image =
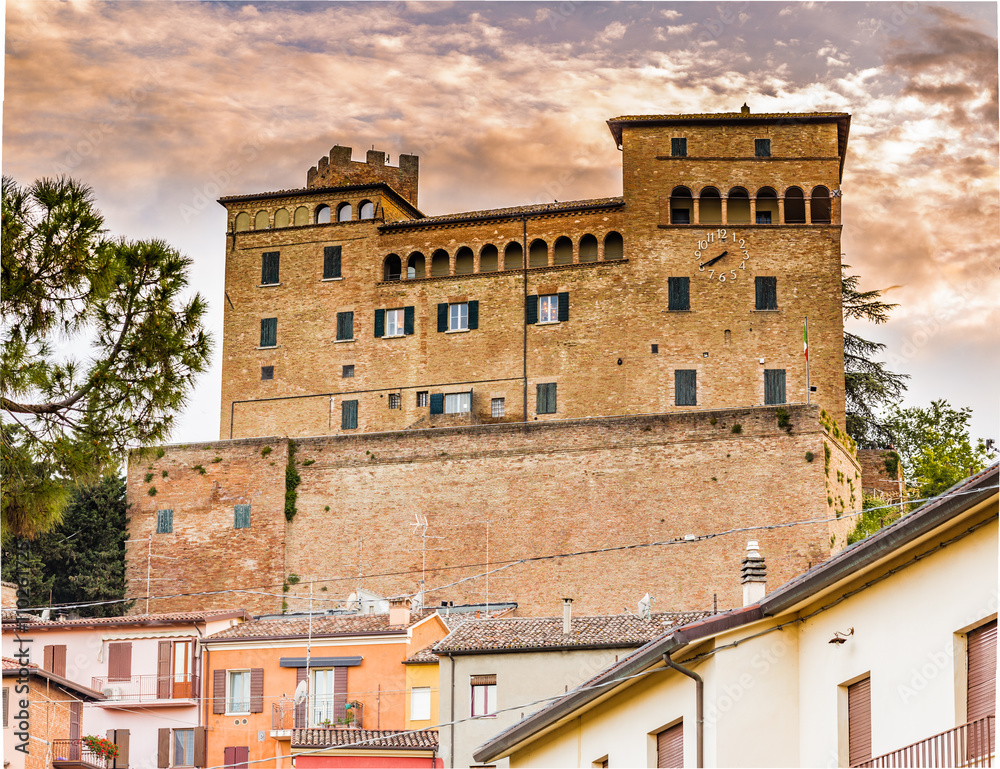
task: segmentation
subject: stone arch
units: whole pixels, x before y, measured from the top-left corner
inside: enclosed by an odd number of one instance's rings
[[[325,204],[320,204],[315,210],[315,222],[318,224],[327,224],[331,222],[331,210],[329,206]]]
[[[455,275],[473,274],[474,270],[474,254],[470,247],[462,246],[457,251],[455,257]]]
[[[612,231],[605,236],[604,243],[604,261],[621,259],[624,258],[623,243],[622,235],[616,231]]]
[[[275,212],[274,219],[274,228],[282,228],[290,226],[290,214],[286,208],[280,208]]]
[[[831,198],[829,189],[821,185],[813,188],[811,195],[811,223],[818,224],[827,224],[831,223]]]
[[[588,263],[598,261],[598,242],[596,237],[592,234],[587,233],[581,238],[579,246],[579,263]]]
[[[374,218],[375,208],[374,204],[369,200],[363,200],[359,205],[359,220],[366,220]]]
[[[250,229],[250,216],[246,211],[238,213],[235,219],[235,231],[246,231]]]
[[[699,198],[699,224],[722,224],[722,206],[721,195],[718,189],[713,186],[707,186],[700,191]]]
[[[804,194],[801,188],[795,186],[791,186],[785,191],[784,214],[784,224],[802,224],[806,223]]]
[[[353,220],[353,208],[349,202],[342,202],[337,208],[337,222],[348,222]]]
[[[573,244],[571,238],[564,236],[560,236],[556,241],[554,245],[554,265],[567,265],[573,263]]]
[[[444,249],[439,249],[433,252],[431,260],[431,277],[435,277],[446,276],[450,274],[449,254]]]
[[[522,269],[523,265],[523,248],[521,243],[512,240],[505,248],[504,253],[504,270],[511,270]]]
[[[764,186],[757,191],[756,196],[756,224],[779,224],[779,210],[777,193],[771,186]]]
[[[546,242],[542,239],[536,239],[529,245],[529,267],[543,267],[548,266],[548,247]]]
[[[268,213],[263,210],[256,212],[254,223],[254,230],[265,230],[269,229],[269,220]]]
[[[416,279],[425,277],[425,257],[421,252],[415,251],[410,254],[407,260],[407,279]]]
[[[397,281],[401,279],[401,261],[399,256],[393,253],[386,256],[383,265],[383,279],[386,281]]]
[[[295,226],[307,225],[309,222],[309,216],[308,209],[304,206],[300,206],[295,209],[293,222]]]
[[[727,224],[751,224],[751,210],[749,193],[744,187],[738,186],[731,189],[728,194],[727,203]]]
[[[492,244],[487,244],[482,249],[480,253],[480,272],[496,272],[499,268],[499,255],[497,247]]]
[[[689,188],[685,186],[678,186],[672,189],[670,198],[671,218],[671,224],[694,224],[693,207],[693,199],[692,194]]]

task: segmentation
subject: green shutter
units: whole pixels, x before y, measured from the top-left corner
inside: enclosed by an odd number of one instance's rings
[[[276,336],[277,318],[265,318],[260,321],[261,326],[260,343],[260,347],[272,347],[276,346]]]
[[[375,309],[374,330],[374,334],[375,338],[382,338],[385,334],[385,309]]]
[[[690,278],[686,277],[668,277],[668,311],[690,311]]]
[[[755,157],[771,157],[771,139],[755,139]]]
[[[777,304],[776,277],[761,277],[759,276],[755,278],[755,309],[760,310],[773,310],[777,309]]]
[[[786,403],[786,372],[782,368],[781,370],[764,370],[765,405],[776,405]]]
[[[357,429],[358,419],[358,400],[342,401],[342,420],[341,429]]]
[[[406,306],[404,309],[404,335],[413,335],[414,331],[415,319],[414,321],[415,310],[414,306]]]
[[[697,405],[697,370],[675,370],[675,405],[680,406],[693,406]]]
[[[674,157],[684,157],[687,155],[686,138],[671,138],[671,155]]]
[[[569,292],[563,292],[558,294],[558,320],[561,322],[569,320]]]
[[[323,279],[337,278],[341,278],[341,256],[342,246],[324,247],[324,264]]]
[[[337,313],[337,341],[354,339],[353,332],[353,311]]]
[[[261,283],[264,285],[271,285],[279,283],[279,252],[264,252],[262,256],[262,274]]]
[[[538,313],[538,296],[536,295],[526,296],[525,321],[526,325],[533,325],[537,323]]]
[[[448,303],[439,303],[437,306],[437,328],[438,332],[446,332],[448,329],[448,317],[449,307]]]
[[[536,413],[541,414],[557,413],[557,396],[556,398],[557,387],[556,383],[536,384]]]
[[[172,522],[173,510],[171,509],[157,510],[157,516],[156,533],[172,533]]]
[[[479,315],[479,301],[468,301],[468,329],[478,329]]]
[[[251,524],[251,505],[249,504],[234,505],[234,528],[239,529],[246,528],[250,528]]]
[[[430,395],[430,414],[444,414],[444,395],[439,393]]]

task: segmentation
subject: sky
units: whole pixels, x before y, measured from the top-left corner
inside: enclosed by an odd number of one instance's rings
[[[420,209],[426,214],[621,195],[621,158],[604,121],[619,115],[737,111],[745,101],[754,112],[844,111],[853,115],[842,190],[844,259],[865,289],[886,289],[885,299],[899,304],[886,325],[856,324],[849,329],[886,345],[884,358],[892,370],[911,375],[904,405],[926,406],[937,397],[973,410],[972,435],[1000,439],[1000,274],[1000,195],[998,183],[997,5],[991,3],[792,3],[414,2],[360,3],[122,2],[11,0],[6,4],[2,170],[24,185],[39,177],[68,174],[91,184],[110,232],[132,238],[162,238],[192,258],[191,285],[210,302],[208,321],[217,341],[214,365],[200,380],[174,430],[174,442],[218,439],[225,218],[218,196],[304,187],[307,170],[335,144],[351,146],[358,161],[367,149],[420,155]]]

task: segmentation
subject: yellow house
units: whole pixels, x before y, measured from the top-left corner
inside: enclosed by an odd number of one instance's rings
[[[408,657],[404,662],[406,671],[405,675],[407,693],[405,717],[405,726],[406,730],[423,729],[435,724],[438,711],[439,679],[439,657],[432,650],[434,641]]]

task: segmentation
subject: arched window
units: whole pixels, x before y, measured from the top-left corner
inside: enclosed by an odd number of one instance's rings
[[[621,259],[624,257],[623,248],[623,239],[620,233],[612,231],[606,235],[604,243],[604,261]]]
[[[785,193],[785,200],[784,211],[786,224],[805,224],[805,208],[803,191],[798,187],[793,186],[787,189]]]
[[[504,253],[504,270],[514,270],[523,268],[523,249],[521,243],[517,242],[510,242],[506,247]]]
[[[671,224],[691,224],[694,222],[693,211],[693,203],[692,194],[689,188],[685,186],[678,186],[672,190],[670,199],[671,211]]]
[[[756,224],[779,224],[777,192],[771,187],[766,186],[758,190],[756,198]]]
[[[326,224],[331,222],[331,211],[329,205],[321,204],[315,209],[315,220],[317,224]]]
[[[375,205],[370,201],[366,200],[361,202],[359,209],[359,220],[374,219]]]
[[[246,212],[239,212],[236,217],[235,222],[235,231],[246,231],[250,229],[250,215]]]
[[[480,258],[480,272],[493,272],[498,270],[498,250],[495,245],[489,244],[481,249]]]
[[[529,267],[543,267],[548,266],[548,250],[547,243],[541,239],[536,239],[529,245]]]
[[[465,274],[472,274],[474,271],[474,255],[472,250],[468,247],[463,246],[456,251],[455,272],[456,275]]]
[[[296,226],[307,225],[309,217],[308,210],[305,206],[300,206],[295,210],[294,217],[294,225]]]
[[[747,224],[751,223],[750,214],[750,202],[749,195],[746,189],[742,187],[735,187],[728,193],[727,208],[727,222],[730,224]]]
[[[573,264],[573,245],[571,239],[565,236],[557,238],[554,247],[554,264],[559,265]]]
[[[818,186],[812,189],[811,198],[811,222],[815,224],[829,224],[831,221],[831,201],[829,189],[824,186]]]
[[[267,212],[262,210],[257,212],[254,222],[254,230],[265,230],[269,228],[269,220]]]
[[[431,269],[431,277],[446,276],[450,274],[449,261],[449,256],[447,252],[443,250],[437,250],[432,254]]]
[[[414,252],[409,255],[407,262],[407,279],[415,279],[425,277],[425,258],[423,254],[419,252]]]
[[[384,261],[384,268],[383,273],[385,281],[398,281],[401,277],[401,261],[398,255],[394,254],[389,254]]]
[[[353,216],[353,210],[351,204],[346,202],[340,204],[337,209],[337,222],[348,222],[352,220]]]
[[[704,188],[701,192],[699,198],[699,222],[702,224],[721,224],[722,220],[721,211],[721,196],[719,190],[714,187],[710,186]]]
[[[279,228],[288,227],[290,223],[290,215],[287,209],[281,208],[275,212],[274,223],[275,228]]]
[[[586,234],[581,239],[579,249],[579,263],[586,263],[598,261],[598,242],[595,236],[591,234]]]

